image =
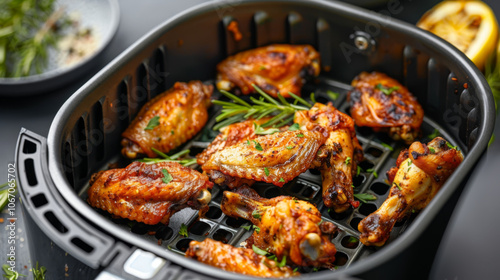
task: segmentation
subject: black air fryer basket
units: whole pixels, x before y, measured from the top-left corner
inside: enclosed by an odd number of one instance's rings
[[[436,130],[464,152],[465,159],[425,210],[403,223],[397,224],[388,243],[382,248],[367,248],[357,241],[357,223],[380,206],[388,194],[389,187],[385,182],[385,173],[394,163],[402,145],[368,129],[358,129],[358,136],[367,157],[361,166],[365,170],[373,168],[380,176],[362,171],[354,180],[356,193],[369,192],[378,198],[343,214],[329,213],[321,200],[321,176],[310,170],[281,189],[268,184],[256,184],[257,192],[266,197],[287,194],[316,203],[324,219],[335,223],[341,231],[332,239],[338,250],[335,271],[317,271],[305,268],[302,272],[302,279],[331,279],[348,275],[366,278],[393,278],[393,266],[381,271],[380,267],[390,262],[418,270],[418,261],[422,258],[432,259],[434,252],[418,255],[417,263],[401,264],[401,256],[420,252],[413,246],[460,192],[467,177],[486,148],[492,133],[494,121],[494,105],[490,90],[483,76],[466,57],[452,46],[426,32],[400,21],[342,3],[310,0],[306,1],[239,1],[230,5],[225,1],[209,2],[186,11],[151,32],[123,53],[76,92],[60,109],[52,124],[47,139],[26,130],[21,131],[16,157],[20,191],[29,228],[30,239],[48,237],[55,243],[42,248],[39,241],[30,249],[37,259],[49,255],[45,262],[61,262],[68,254],[82,264],[70,279],[95,277],[114,274],[124,278],[157,279],[239,279],[244,277],[202,264],[182,256],[190,240],[202,240],[208,237],[237,246],[252,233],[243,228],[248,222],[227,217],[220,211],[221,187],[215,186],[212,192],[213,198],[206,218],[197,219],[197,211],[186,209],[174,215],[169,225],[147,226],[143,224],[113,219],[107,214],[92,208],[85,201],[90,175],[120,160],[120,135],[146,101],[169,88],[177,81],[201,80],[213,84],[216,64],[235,52],[275,43],[311,44],[320,52],[323,71],[318,80],[307,84],[303,90],[303,97],[314,91],[319,102],[332,101],[337,108],[347,112],[346,94],[351,80],[362,71],[383,71],[401,82],[418,98],[425,111],[423,134],[428,135]],[[209,144],[201,133],[183,147],[191,149],[193,156]],[[236,41],[226,27],[235,20],[243,36],[242,41]],[[188,225],[189,237],[183,237],[177,233],[182,223]],[[213,125],[218,108],[212,106],[208,126]],[[437,236],[431,237],[438,242],[447,221],[445,217]],[[340,93],[334,100],[329,91]],[[417,274],[412,270],[407,278]],[[60,253],[52,253],[55,247]]]

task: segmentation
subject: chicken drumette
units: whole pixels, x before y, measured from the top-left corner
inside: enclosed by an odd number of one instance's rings
[[[153,149],[157,149],[161,152],[166,153],[177,147],[197,134],[204,126],[208,118],[207,108],[211,105],[210,98],[213,91],[213,85],[205,85],[199,81],[192,81],[188,83],[177,82],[171,89],[159,95],[147,102],[129,126],[122,134],[123,139],[121,143],[123,147],[122,154],[127,157],[132,159],[144,155],[151,157],[157,156]]]
[[[191,240],[189,248],[186,252],[186,257],[195,259],[203,263],[211,265],[222,269],[228,271],[259,277],[274,278],[286,278],[300,275],[300,273],[293,271],[290,267],[285,265],[280,267],[276,261],[271,260],[264,256],[256,253],[251,249],[245,248],[238,248],[208,238],[201,242]]]
[[[270,199],[261,198],[254,190],[246,187],[239,188],[237,193],[224,191],[220,209],[227,215],[248,220],[258,227],[247,241],[247,247],[250,248],[254,245],[259,248],[275,255],[280,259],[286,256],[286,260],[296,265],[305,266],[326,267],[331,268],[335,259],[336,248],[330,241],[331,236],[336,230],[336,226],[329,222],[322,222],[321,215],[317,208],[310,203],[287,196],[281,196]]]
[[[336,212],[342,212],[348,209],[351,205],[355,208],[359,206],[359,202],[354,200],[353,194],[352,179],[353,175],[356,171],[356,165],[363,159],[363,152],[355,134],[354,125],[352,118],[333,107],[331,103],[325,105],[317,102],[310,110],[297,112],[295,116],[295,122],[300,124],[301,128],[305,130],[315,130],[321,128],[325,129],[329,134],[325,144],[320,148],[316,158],[311,167],[314,167],[320,170],[322,175],[323,195],[323,200],[326,206],[333,209]]]
[[[88,201],[91,206],[104,210],[116,216],[149,224],[155,224],[159,223],[168,224],[170,217],[178,211],[186,207],[190,207],[194,209],[208,209],[207,206],[211,199],[211,193],[207,190],[212,188],[213,184],[206,175],[175,162],[162,162],[151,164],[139,162],[134,162],[122,169],[113,169],[96,173],[92,176],[88,193]]]
[[[303,85],[307,77],[318,76],[320,71],[319,53],[310,45],[284,45],[276,44],[271,46],[262,47],[241,52],[233,56],[229,57],[217,65],[218,76],[217,77],[217,85],[218,89],[230,90],[236,87],[243,94],[255,93],[252,83],[256,85],[271,95],[277,97],[279,92],[283,97],[289,97],[289,91],[299,96]]]
[[[396,140],[401,140],[409,144],[413,142],[420,132],[420,127],[423,121],[424,112],[422,108],[415,98],[408,90],[408,89],[395,80],[382,73],[375,72],[371,73],[363,72],[352,81],[353,90],[349,92],[348,99],[351,105],[351,115],[358,126],[366,126],[371,127],[376,131],[388,132],[390,137]]]
[[[419,142],[414,142],[409,149],[401,152],[397,160],[397,166],[388,171],[387,175],[392,185],[389,196],[380,207],[380,208],[362,220],[358,225],[358,229],[361,233],[360,240],[363,244],[371,246],[382,246],[387,240],[393,227],[396,222],[403,219],[413,211],[417,211],[426,207],[448,178],[463,160],[462,153],[442,138],[437,137],[426,145]]]

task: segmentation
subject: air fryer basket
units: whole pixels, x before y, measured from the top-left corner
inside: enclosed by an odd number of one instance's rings
[[[206,218],[198,220],[196,211],[186,209],[173,216],[169,225],[148,226],[110,218],[107,214],[91,208],[85,201],[89,178],[94,172],[107,168],[110,163],[120,161],[120,135],[146,101],[169,88],[177,81],[201,80],[210,83],[215,78],[215,65],[229,55],[244,50],[273,43],[311,44],[320,52],[323,71],[317,81],[307,84],[303,90],[304,97],[315,91],[319,102],[332,101],[337,108],[347,112],[346,94],[351,80],[362,71],[381,71],[399,80],[415,94],[425,110],[423,134],[428,135],[436,129],[464,152],[466,158],[425,210],[405,223],[397,224],[388,243],[380,249],[368,248],[350,237],[358,237],[357,222],[380,206],[388,194],[389,186],[384,182],[385,172],[392,166],[402,145],[368,129],[358,129],[358,136],[367,157],[360,167],[375,169],[379,176],[364,171],[354,179],[356,193],[368,192],[376,195],[377,200],[364,203],[357,209],[341,214],[329,213],[321,199],[321,177],[313,171],[308,171],[281,189],[268,184],[256,184],[255,188],[262,196],[271,197],[286,194],[310,201],[317,205],[324,219],[336,224],[341,231],[332,239],[338,250],[336,257],[337,271],[315,271],[311,268],[302,269],[303,278],[324,279],[342,275],[361,275],[406,250],[423,232],[465,180],[485,149],[493,130],[494,108],[491,93],[482,75],[465,56],[449,44],[408,24],[342,3],[311,1],[214,1],[195,7],[172,19],[148,34],[122,54],[83,86],[64,104],[53,121],[47,140],[28,131],[21,131],[16,158],[24,207],[45,234],[70,254],[93,268],[101,268],[109,265],[111,257],[136,247],[153,253],[167,260],[167,275],[177,279],[194,279],[195,272],[220,279],[236,279],[244,277],[223,271],[182,257],[190,240],[202,240],[208,237],[235,245],[246,239],[252,233],[242,228],[248,222],[227,217],[220,211],[221,187],[214,186],[213,200]],[[183,148],[190,148],[193,156],[209,143],[201,132]],[[244,37],[237,42],[226,28],[231,21],[236,21]],[[189,226],[189,238],[181,237],[178,232],[182,223]],[[211,107],[211,126],[219,108]],[[339,92],[338,98],[332,100],[327,91]]]

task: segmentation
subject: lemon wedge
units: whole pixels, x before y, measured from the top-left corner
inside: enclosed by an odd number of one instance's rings
[[[448,41],[467,55],[475,64],[479,69],[483,70],[487,58],[495,51],[498,37],[498,24],[494,14],[490,7],[482,1],[443,1],[435,6],[424,14],[417,24],[418,27],[427,30]]]

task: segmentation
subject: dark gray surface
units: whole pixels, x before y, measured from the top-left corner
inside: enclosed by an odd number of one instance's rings
[[[497,274],[496,268],[500,247],[495,241],[497,225],[495,216],[500,210],[500,204],[496,202],[500,196],[499,184],[495,173],[500,165],[500,139],[497,139],[490,148],[487,155],[483,160],[470,180],[455,211],[440,248],[430,277],[434,279],[490,279]],[[203,2],[202,0],[177,1],[151,0],[139,3],[133,0],[120,0],[121,12],[120,26],[116,35],[93,69],[70,86],[57,91],[38,96],[18,98],[0,98],[0,129],[2,138],[0,148],[0,182],[6,182],[8,174],[8,163],[13,163],[17,136],[22,126],[46,137],[53,118],[64,101],[100,69],[153,27],[186,7]],[[28,270],[37,260],[30,261],[27,250],[28,240],[26,240],[20,204],[16,208],[18,241],[16,249],[17,265],[21,273],[29,274]],[[413,23],[429,7],[428,0],[426,5],[421,5],[422,1],[407,0],[404,4],[404,10],[398,17]],[[1,225],[0,244],[0,264],[5,264],[7,251],[6,243],[7,237],[3,227],[6,221]],[[496,12],[500,16],[500,3],[493,0],[485,0]],[[496,135],[500,135],[500,119],[497,118]],[[231,3],[237,3],[237,0],[227,2],[226,9],[231,9]],[[42,264],[51,260],[49,258],[38,261]],[[398,272],[398,266],[394,266],[391,273]],[[415,263],[414,268],[419,270],[420,264]],[[8,216],[4,213],[0,213],[1,219]],[[373,9],[379,11],[385,9],[382,7]],[[404,274],[411,271],[400,272]]]

